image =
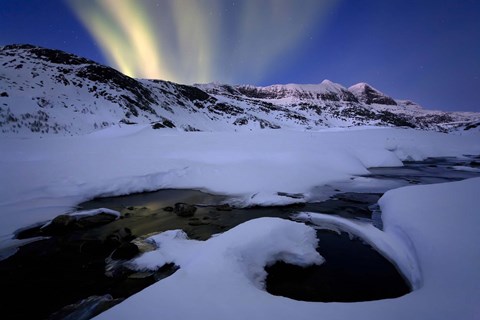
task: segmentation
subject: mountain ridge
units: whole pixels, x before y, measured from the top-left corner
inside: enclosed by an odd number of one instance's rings
[[[110,67],[99,64],[91,60],[61,51],[29,45],[7,45],[0,48],[0,132],[4,135],[22,136],[59,134],[64,135],[85,134],[111,126],[135,124],[148,124],[155,128],[175,128],[185,131],[218,131],[272,129],[280,128],[310,130],[332,127],[344,127],[364,125],[405,127],[446,132],[478,127],[480,113],[448,112],[427,110],[412,102],[403,100],[395,100],[366,83],[360,83],[348,88],[327,79],[318,84],[290,84],[259,87],[250,85],[206,84],[184,85],[162,80],[136,79],[129,77]]]

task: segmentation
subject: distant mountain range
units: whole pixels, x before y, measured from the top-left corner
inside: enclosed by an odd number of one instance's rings
[[[260,87],[245,85],[211,84],[185,85],[159,80],[133,79],[114,69],[66,52],[28,45],[9,45],[0,48],[0,132],[4,135],[28,136],[33,134],[44,135],[56,134],[65,135],[80,135],[111,126],[137,124],[148,124],[155,128],[175,128],[186,131],[222,131],[290,128],[291,129],[314,130],[322,128],[357,126],[363,125],[405,127],[446,132],[480,128],[480,114],[471,112],[446,112],[426,110],[413,102],[394,99],[365,83],[360,83],[348,88],[328,80],[312,85],[291,84]]]

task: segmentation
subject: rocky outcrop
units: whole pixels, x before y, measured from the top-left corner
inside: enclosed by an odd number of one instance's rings
[[[183,203],[177,203],[174,205],[174,209],[173,212],[177,215],[181,217],[193,217],[197,209],[195,206],[189,204]]]
[[[378,90],[369,85],[365,83],[360,83],[353,86],[348,89],[358,100],[358,101],[363,102],[369,105],[373,104],[390,105],[397,105],[397,102],[392,98],[384,94]]]
[[[109,212],[105,212],[99,211],[99,213],[92,215],[73,215],[63,214],[56,217],[51,221],[40,228],[41,235],[59,235],[76,230],[86,229],[101,225],[107,224],[117,219],[117,215],[113,214]]]

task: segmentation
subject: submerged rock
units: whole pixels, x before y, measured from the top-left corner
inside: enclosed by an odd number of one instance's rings
[[[471,167],[480,167],[480,161],[471,161],[470,164]]]
[[[98,214],[89,216],[79,217],[75,222],[75,226],[77,229],[81,229],[90,228],[95,226],[102,225],[115,221],[118,217],[109,213],[100,213]]]
[[[19,240],[31,238],[38,237],[42,236],[42,230],[41,232],[42,224],[38,224],[36,225],[35,225],[24,228],[18,230],[14,233],[15,237],[15,239],[21,239]]]
[[[116,220],[120,215],[120,213],[116,211],[104,208],[97,209],[86,211],[81,211],[71,214],[63,214],[56,217],[48,223],[42,226],[40,229],[41,234],[46,235],[63,235],[74,230],[81,230],[107,224]]]
[[[139,254],[155,250],[157,249],[157,246],[152,242],[148,240],[149,237],[158,233],[151,233],[132,240],[129,244],[125,243],[125,246],[121,245],[119,246],[120,251],[115,254],[116,250],[110,256],[105,259],[105,276],[113,278],[121,278],[132,273],[129,262],[124,260],[129,260]],[[136,246],[137,253],[133,257],[127,258],[132,255],[135,250],[132,246]],[[120,248],[120,247],[124,246],[121,250]]]
[[[63,214],[56,217],[49,223],[45,225],[41,228],[41,232],[44,234],[51,235],[55,235],[64,234],[70,231],[74,228],[74,224],[76,220],[77,219],[73,216]]]
[[[98,239],[94,239],[92,240],[84,241],[80,243],[78,248],[78,252],[91,256],[91,257],[96,256],[100,256],[104,254],[105,254],[106,249],[102,241]]]
[[[293,193],[281,192],[277,192],[277,195],[280,196],[286,197],[294,199],[303,199],[305,198],[304,194],[300,193]]]
[[[119,247],[122,243],[130,241],[134,238],[130,229],[128,228],[121,228],[112,233],[106,237],[105,242],[108,246],[115,248]]]
[[[232,211],[233,209],[228,203],[227,204],[223,204],[216,207],[216,210],[219,211]]]
[[[151,236],[159,233],[154,233],[152,234],[148,234],[141,237],[137,238],[132,241],[132,243],[136,245],[141,253],[143,253],[155,250],[157,249],[157,246],[152,242],[145,239],[147,239]]]
[[[127,243],[123,243],[112,253],[111,258],[114,260],[129,260],[133,258],[139,254],[140,252],[138,246],[133,243],[129,242]]]
[[[198,221],[192,221],[187,224],[190,226],[198,226],[209,225],[209,223]]]
[[[184,203],[176,203],[174,207],[174,213],[181,217],[193,217],[197,209],[195,206]]]

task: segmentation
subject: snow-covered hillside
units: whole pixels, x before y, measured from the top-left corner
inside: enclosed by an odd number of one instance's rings
[[[441,131],[469,128],[480,122],[480,115],[475,113],[450,113],[425,110],[412,102],[395,100],[366,84],[360,84],[347,88],[327,80],[315,85],[302,85],[292,84],[263,87],[210,84],[189,86],[158,80],[133,79],[113,69],[83,58],[60,51],[26,45],[8,45],[0,48],[0,132],[4,135],[28,136],[32,134],[41,135],[59,134],[64,135],[75,135],[88,133],[107,127],[134,124],[148,124],[156,128],[176,128],[183,131],[220,131],[251,130],[268,128],[313,129],[362,125],[399,126]]]

